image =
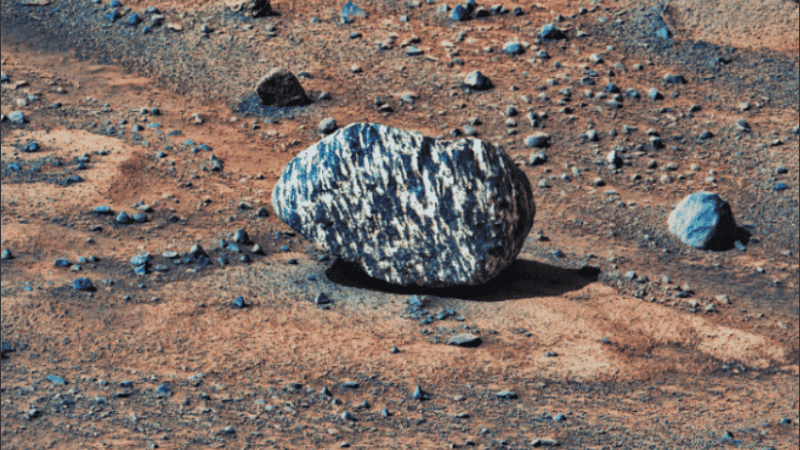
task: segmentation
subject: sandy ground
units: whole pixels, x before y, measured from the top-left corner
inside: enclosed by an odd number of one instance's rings
[[[144,35],[149,2],[126,1],[120,8],[85,0],[36,2],[2,1],[2,113],[25,112],[26,124],[2,123],[2,247],[14,257],[2,260],[2,448],[526,448],[546,437],[566,448],[798,448],[800,372],[798,194],[798,4],[792,1],[660,2],[546,2],[520,5],[524,12],[454,23],[436,11],[441,3],[357,2],[370,15],[346,26],[338,22],[339,3],[272,1],[279,15],[248,20],[217,1],[162,1],[157,6],[166,20]],[[477,136],[500,145],[521,164],[532,183],[537,209],[533,231],[517,261],[493,283],[467,289],[413,290],[375,282],[309,244],[274,217],[269,200],[276,178],[288,161],[320,138],[316,125],[329,116],[341,126],[356,121],[378,122],[446,138],[478,116]],[[701,189],[720,193],[751,237],[745,250],[704,251],[685,247],[667,231],[666,216],[681,198]],[[306,107],[266,109],[255,104],[251,89],[273,65],[309,74],[299,79],[315,101]],[[553,136],[547,163],[529,167],[524,138],[539,128]],[[472,93],[460,87],[464,75],[479,68],[496,84],[491,91]],[[537,43],[537,31],[551,20],[567,32],[567,40]],[[452,336],[469,331],[483,339],[474,349],[446,345]],[[145,251],[152,255],[151,272],[137,276],[129,259]],[[408,302],[412,294],[423,296],[431,321],[421,321]],[[623,88],[618,108],[599,95],[610,82]],[[220,247],[242,228],[252,241],[236,250]],[[517,39],[529,47],[522,56],[503,55],[502,44]],[[184,260],[197,242],[207,251],[210,265]],[[121,225],[113,219],[120,212],[148,214],[145,222]],[[614,170],[601,162],[612,148],[623,154],[624,166]],[[686,85],[664,85],[664,74],[683,74]],[[73,290],[74,279],[90,278],[94,291]],[[143,24],[126,26],[127,8],[142,15]],[[126,13],[113,25],[103,17],[114,8]],[[654,34],[662,23],[673,33],[667,41]],[[421,57],[404,54],[410,44],[425,50]],[[328,294],[333,304],[315,305],[318,293]],[[541,116],[535,128],[525,116],[530,109]],[[222,171],[212,171],[212,153],[224,163]],[[112,208],[114,216],[93,213],[101,204]],[[657,102],[646,97],[651,87],[664,94]],[[392,110],[379,110],[374,97],[383,97]],[[650,135],[661,136],[664,148],[652,147]],[[735,120],[744,118],[751,131],[736,129]],[[639,91],[639,100],[623,95],[629,87]],[[36,152],[22,151],[30,141],[40,144]],[[515,106],[520,115],[507,118],[506,107]],[[597,142],[585,138],[589,129],[599,132]],[[418,385],[427,398],[413,398]],[[240,295],[247,307],[232,306]]]

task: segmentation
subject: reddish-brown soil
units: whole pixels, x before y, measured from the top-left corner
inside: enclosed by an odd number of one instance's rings
[[[524,12],[453,23],[428,2],[356,1],[370,15],[343,26],[337,19],[344,2],[273,0],[278,16],[250,19],[226,9],[222,0],[158,2],[166,23],[145,34],[147,1],[122,1],[145,20],[136,27],[107,22],[108,1],[58,0],[39,2],[2,0],[2,112],[24,111],[27,124],[2,123],[2,247],[14,256],[2,262],[2,364],[2,449],[147,448],[528,448],[536,438],[553,438],[565,448],[798,448],[800,357],[798,254],[798,3],[780,0],[637,2],[544,1],[520,5]],[[271,188],[287,161],[319,139],[317,124],[330,116],[341,126],[358,121],[377,122],[447,138],[478,116],[478,137],[500,145],[522,164],[533,185],[537,209],[533,231],[517,261],[496,280],[480,287],[430,290],[403,289],[376,282],[318,250],[287,228],[270,209]],[[700,189],[717,192],[730,203],[738,222],[752,235],[745,250],[704,251],[686,247],[667,231],[666,216],[681,198]],[[276,65],[310,75],[299,79],[314,102],[306,107],[260,108],[251,92],[260,76]],[[548,115],[539,125],[553,137],[546,164],[529,167],[524,138],[535,130],[525,116],[529,109]],[[92,211],[101,204],[131,214],[149,204],[147,222],[122,225]],[[455,315],[426,324],[412,317],[407,302],[412,294],[424,295],[431,315],[452,309]],[[210,265],[176,264],[161,253],[185,253],[197,242],[209,252]],[[638,90],[642,99],[623,98],[619,110],[597,96],[608,83]],[[239,254],[219,247],[242,228],[264,252]],[[479,68],[496,86],[487,92],[469,92],[461,86],[464,75]],[[552,21],[567,32],[567,40],[536,43],[538,29]],[[136,276],[129,259],[146,250],[160,270]],[[449,337],[467,330],[483,338],[475,349],[447,345]],[[530,46],[522,56],[503,55],[502,44],[515,38]],[[616,147],[626,160],[621,169],[610,169],[601,162]],[[687,85],[663,85],[666,73],[684,75]],[[75,291],[72,281],[91,278],[95,291]],[[507,126],[506,107],[520,110],[516,126]],[[659,133],[665,148],[653,149],[646,131]],[[404,54],[412,36],[425,55]],[[662,22],[673,32],[668,41],[654,34]],[[326,309],[313,301],[320,292],[334,300]],[[224,162],[222,171],[211,171],[211,153]],[[373,104],[381,96],[393,109],[384,113]],[[599,133],[596,143],[580,136],[592,127]],[[654,102],[646,96],[652,86],[665,96]],[[425,401],[412,398],[417,385],[429,395]],[[21,151],[30,140],[41,146],[35,153]],[[748,120],[750,133],[736,129],[739,118]],[[55,267],[60,257],[81,269]],[[518,398],[496,398],[501,390],[512,390]],[[412,105],[400,100],[407,92],[417,97]],[[240,295],[248,307],[231,306]],[[255,217],[262,205],[270,216]]]

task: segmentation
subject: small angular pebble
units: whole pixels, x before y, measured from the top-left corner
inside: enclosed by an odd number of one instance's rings
[[[245,304],[243,296],[238,296],[233,302],[233,306],[237,308],[243,308],[248,305]]]
[[[66,385],[66,383],[65,379],[59,376],[53,375],[48,375],[47,378],[53,385]]]
[[[423,391],[419,385],[417,385],[413,393],[412,397],[413,399],[422,401],[423,400],[427,400],[431,397],[428,394]]]
[[[329,134],[333,132],[338,128],[335,119],[329,117],[322,120],[318,127],[319,132],[323,134]]]
[[[121,211],[117,216],[115,220],[117,223],[122,224],[128,224],[132,222],[133,220],[125,211]]]
[[[464,80],[464,84],[469,87],[478,90],[485,90],[491,88],[493,85],[489,78],[479,71],[472,71]]]
[[[172,395],[172,391],[170,387],[166,384],[161,384],[156,390],[156,394],[160,397],[168,397]]]
[[[2,252],[2,256],[1,254],[0,259],[5,260],[9,260],[14,259],[14,257],[12,253],[9,249],[4,249]]]

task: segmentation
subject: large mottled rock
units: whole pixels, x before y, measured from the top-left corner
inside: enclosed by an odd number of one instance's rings
[[[310,99],[307,96],[303,88],[295,76],[287,70],[282,68],[276,68],[269,71],[264,78],[256,87],[256,93],[263,104],[266,105],[283,107],[288,106],[298,106],[310,103]]]
[[[671,213],[668,219],[669,231],[680,239],[684,244],[703,249],[726,247],[736,239],[737,227],[729,204],[716,194],[701,191],[689,195],[680,202]]]
[[[226,4],[233,12],[240,12],[245,15],[253,18],[267,16],[275,14],[270,4],[269,0],[226,0]]]
[[[502,150],[482,140],[472,139],[448,141],[425,137],[421,134],[376,124],[355,123],[339,130],[302,152],[287,165],[273,192],[272,206],[283,221],[319,246],[346,261],[356,263],[371,277],[396,284],[436,287],[480,284],[492,279],[516,258],[533,223],[535,207],[528,178]]]

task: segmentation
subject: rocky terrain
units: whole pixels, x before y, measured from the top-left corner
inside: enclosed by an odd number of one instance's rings
[[[272,2],[214,1],[3,0],[1,5],[2,347],[0,401],[3,448],[280,448],[585,448],[797,448],[800,399],[800,326],[798,140],[800,45],[796,0],[563,1],[462,5],[440,1],[359,0],[342,14],[346,2]],[[537,211],[517,260],[496,278],[477,287],[402,288],[367,277],[360,269],[320,250],[277,218],[270,199],[279,176],[291,159],[335,129],[355,122],[376,123],[446,140],[476,137],[503,149],[529,179]],[[668,216],[683,198],[700,190],[715,193],[729,204],[743,237],[728,247],[709,250],[686,245],[669,231]],[[275,67],[294,73],[308,96],[288,106],[262,105],[255,87]],[[476,69],[487,77],[484,85],[469,77]]]

